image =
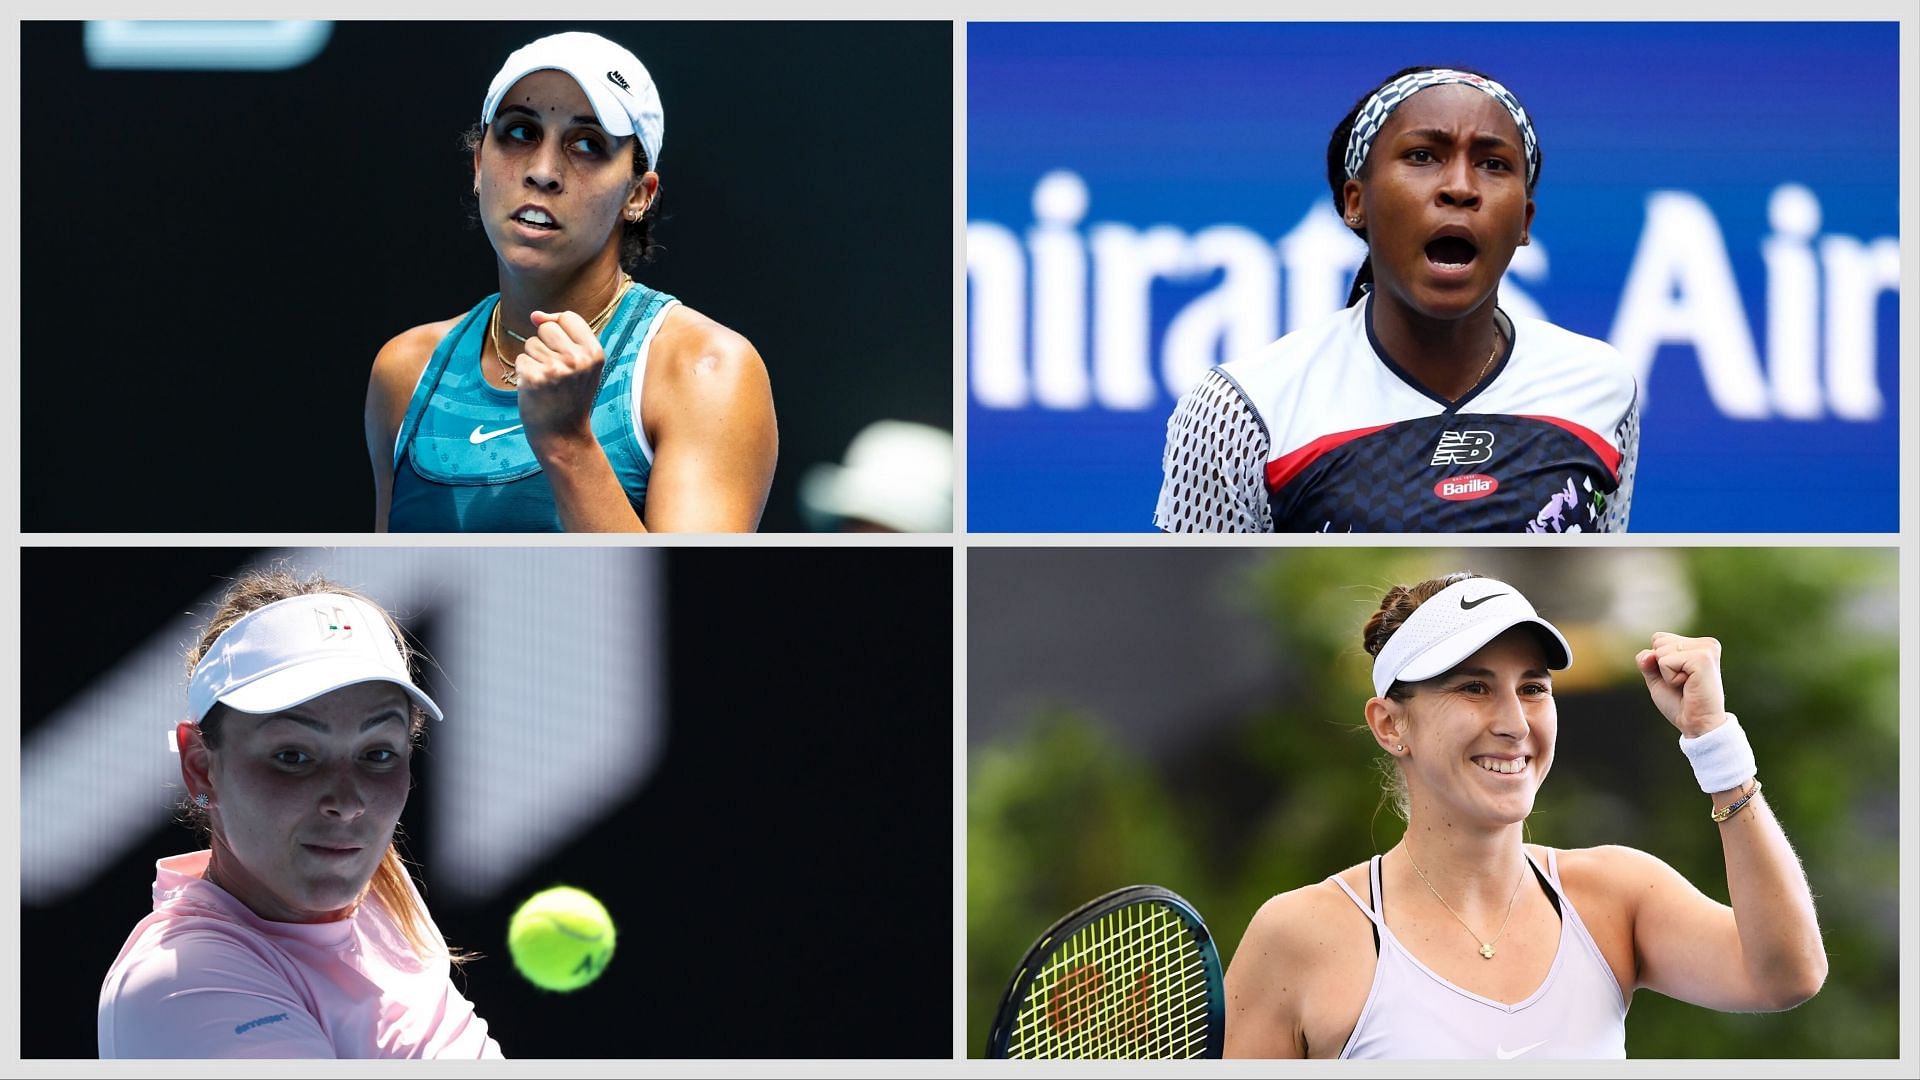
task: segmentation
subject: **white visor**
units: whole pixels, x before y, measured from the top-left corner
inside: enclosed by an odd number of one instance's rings
[[[481,124],[491,124],[504,96],[520,79],[538,70],[558,70],[570,76],[581,88],[602,127],[613,136],[637,135],[646,152],[649,167],[657,171],[664,133],[664,115],[659,93],[648,71],[629,50],[601,36],[585,32],[567,32],[537,39],[512,53],[492,81],[483,104]]]
[[[365,601],[341,594],[319,593],[276,601],[243,616],[216,639],[193,671],[188,693],[191,720],[199,724],[217,702],[249,714],[268,714],[291,708],[343,687],[380,680],[398,685],[435,720],[443,719],[441,710],[413,681],[383,612]]]
[[[1478,576],[1451,584],[1420,605],[1397,629],[1377,654],[1371,674],[1377,696],[1384,696],[1395,681],[1418,682],[1446,673],[1510,628],[1526,623],[1544,629],[1548,669],[1563,670],[1571,664],[1571,649],[1561,632],[1541,617],[1519,591],[1503,581]]]

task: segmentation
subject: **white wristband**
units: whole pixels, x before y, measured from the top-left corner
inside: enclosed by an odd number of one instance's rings
[[[1697,780],[1703,792],[1711,794],[1741,787],[1756,775],[1757,770],[1751,746],[1736,717],[1729,712],[1721,725],[1697,737],[1682,736],[1679,740],[1680,747],[1690,760]]]

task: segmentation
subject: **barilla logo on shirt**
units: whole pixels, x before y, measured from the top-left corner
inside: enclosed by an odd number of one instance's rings
[[[1481,498],[1497,490],[1500,485],[1496,478],[1486,474],[1470,474],[1444,479],[1434,485],[1434,494],[1440,498],[1451,501],[1465,501]]]
[[[265,1016],[237,1025],[234,1030],[236,1035],[242,1035],[255,1028],[288,1020],[288,1014],[283,1012]]]

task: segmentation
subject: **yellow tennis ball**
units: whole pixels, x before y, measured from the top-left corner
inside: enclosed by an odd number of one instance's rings
[[[511,916],[507,942],[517,969],[528,981],[544,989],[566,992],[578,989],[596,981],[614,954],[616,931],[608,912],[594,896],[575,887],[557,886],[534,894]]]

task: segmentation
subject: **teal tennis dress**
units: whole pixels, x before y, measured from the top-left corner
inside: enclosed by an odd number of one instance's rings
[[[442,339],[417,383],[395,443],[389,530],[396,532],[558,532],[562,527],[550,485],[521,427],[516,394],[487,384],[480,369],[491,315],[499,296],[483,299]],[[652,453],[640,421],[640,396],[648,348],[674,298],[635,282],[599,335],[606,360],[590,423],[637,515],[643,513]]]

